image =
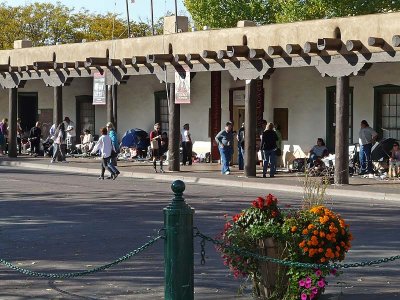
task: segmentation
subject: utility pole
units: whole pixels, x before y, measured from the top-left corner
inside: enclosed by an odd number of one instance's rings
[[[128,38],[132,37],[131,36],[130,27],[129,12],[128,0],[126,0],[126,4],[127,18],[127,26]]]
[[[175,33],[178,33],[178,18],[177,20],[178,15],[177,4],[177,0],[175,0]]]
[[[155,34],[154,24],[154,20],[153,5],[153,0],[151,0],[151,19],[152,33],[153,37]]]

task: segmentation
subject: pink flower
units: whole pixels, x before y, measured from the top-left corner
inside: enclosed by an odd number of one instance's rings
[[[320,277],[322,275],[322,271],[321,270],[317,270],[315,273],[316,276]]]
[[[306,283],[311,283],[312,281],[310,277],[307,277],[306,279]]]
[[[306,300],[307,298],[307,294],[303,293],[301,295],[301,300]]]
[[[310,300],[314,299],[315,295],[314,294],[310,294]]]
[[[317,282],[319,283],[317,283],[320,288],[323,288],[325,285],[325,281],[322,279]]]
[[[305,281],[304,280],[300,280],[299,283],[299,284],[300,287],[304,287],[305,285]]]
[[[311,286],[311,282],[306,282],[305,287],[305,288],[309,289]]]
[[[312,294],[314,295],[318,293],[318,288],[317,287],[313,287],[312,290]]]

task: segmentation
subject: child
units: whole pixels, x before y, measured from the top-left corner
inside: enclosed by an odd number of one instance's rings
[[[400,160],[400,151],[398,142],[394,142],[393,147],[391,151],[391,155],[389,159],[389,177],[392,177],[393,175],[392,173],[394,169],[394,171],[396,178],[399,174]]]

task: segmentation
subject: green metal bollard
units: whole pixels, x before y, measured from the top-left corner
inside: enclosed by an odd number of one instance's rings
[[[185,189],[184,181],[177,180],[172,183],[171,188],[175,195],[168,207],[164,208],[164,220],[165,236],[164,249],[165,271],[165,300],[194,300],[194,258],[193,235],[193,220],[194,210],[187,204],[182,196]]]

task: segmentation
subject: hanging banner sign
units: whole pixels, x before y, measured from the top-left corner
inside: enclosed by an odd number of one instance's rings
[[[190,104],[190,72],[175,72],[175,103],[178,104]]]
[[[93,105],[106,105],[106,91],[105,78],[104,74],[102,74],[98,72],[96,72],[95,74],[94,72],[93,83]]]

